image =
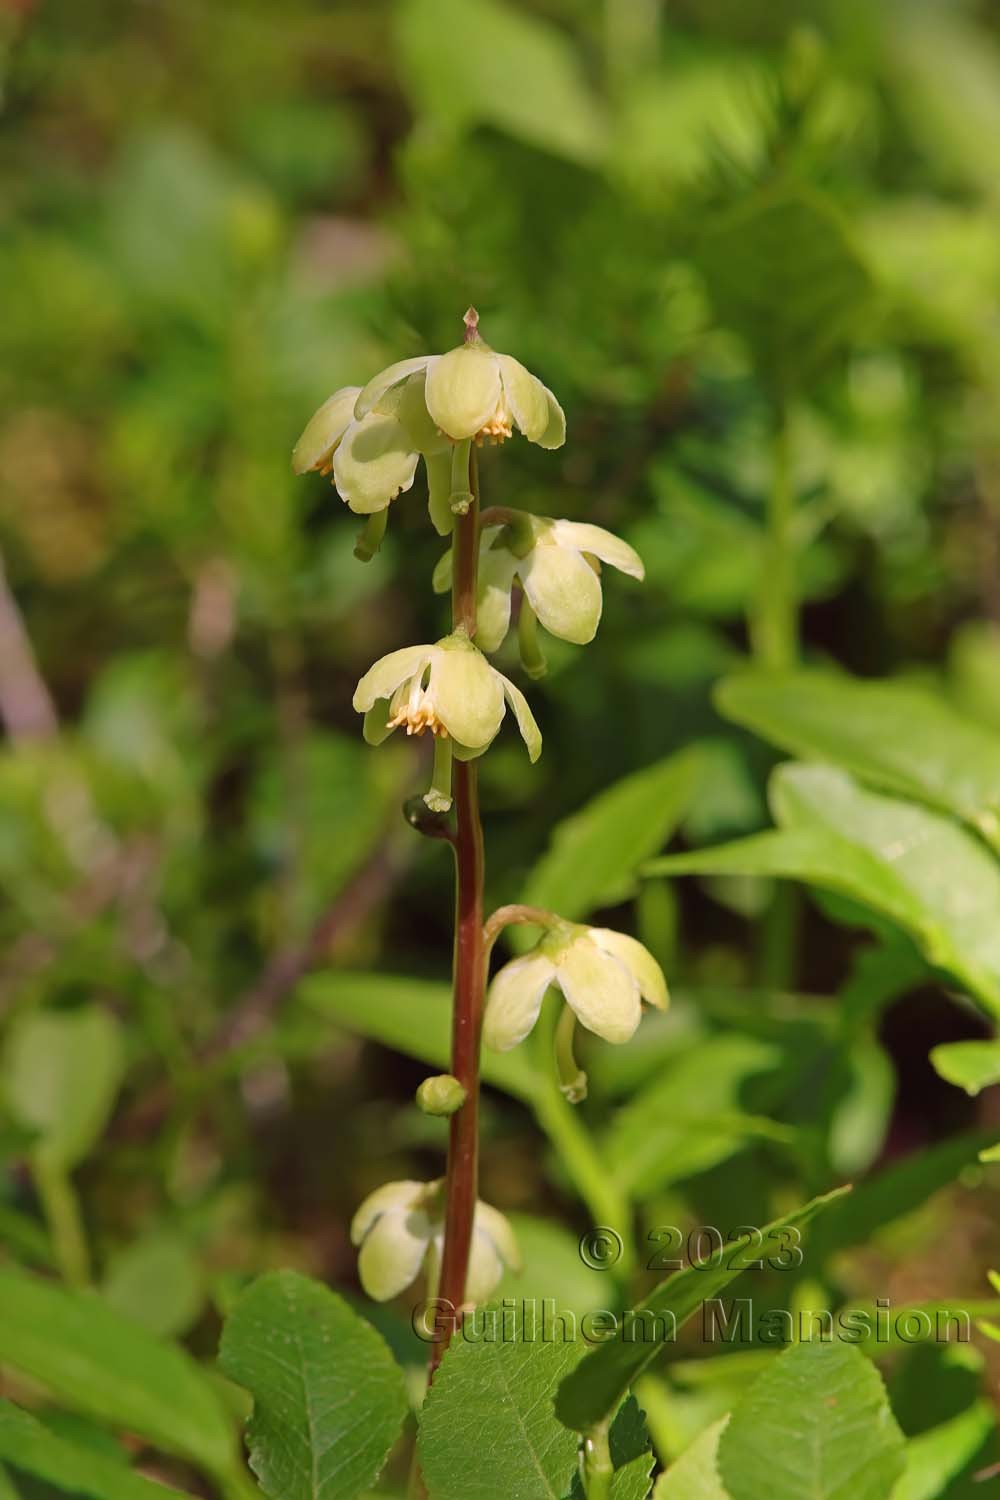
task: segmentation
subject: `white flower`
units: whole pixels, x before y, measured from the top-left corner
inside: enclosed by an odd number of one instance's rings
[[[404,1181],[385,1184],[366,1198],[357,1211],[351,1225],[351,1242],[360,1248],[358,1267],[363,1288],[374,1300],[385,1301],[399,1294],[426,1269],[432,1289],[437,1279],[444,1238],[443,1179],[428,1183]],[[475,1211],[465,1299],[475,1304],[487,1300],[502,1278],[505,1268],[520,1271],[521,1263],[516,1239],[506,1218],[494,1208],[478,1200]]]
[[[590,524],[520,514],[511,523],[483,529],[480,547],[476,642],[485,651],[496,651],[502,643],[510,624],[512,588],[517,581],[541,624],[555,636],[575,644],[586,644],[594,638],[602,612],[602,592],[597,559],[641,581],[645,577],[642,560],[632,547],[607,530]],[[441,593],[451,585],[451,551],[440,560],[434,575],[434,588]]]
[[[367,516],[384,510],[397,495],[412,488],[419,456],[424,455],[432,491],[448,481],[447,445],[426,413],[421,382],[392,389],[360,415],[355,411],[362,388],[354,386],[342,388],[329,397],[309,421],[292,454],[292,468],[299,475],[313,470],[331,475],[339,494],[353,512]],[[432,515],[439,530],[438,513],[432,504]]]
[[[496,353],[476,335],[471,340],[442,355],[423,356],[395,363],[375,377],[358,397],[355,414],[359,418],[376,409],[390,391],[399,386],[416,383],[435,429],[454,442],[466,440],[501,442],[512,435],[514,426],[533,443],[553,450],[565,442],[565,416],[553,393],[514,357]]]
[[[522,1042],[536,1022],[548,986],[556,985],[582,1025],[612,1043],[628,1042],[639,1024],[642,999],[661,1010],[669,1003],[666,982],[659,964],[642,944],[626,934],[562,922],[556,925],[529,954],[512,960],[498,971],[489,987],[484,1022],[484,1042],[494,1050],[505,1051]]]
[[[365,714],[365,737],[373,744],[381,743],[396,727],[405,727],[407,735],[422,735],[425,731],[453,741],[454,753],[461,759],[472,759],[483,753],[495,737],[509,703],[532,762],[537,759],[541,749],[541,736],[525,697],[511,681],[494,669],[461,630],[432,644],[413,646],[392,652],[375,663],[359,682],[353,698],[354,709]]]

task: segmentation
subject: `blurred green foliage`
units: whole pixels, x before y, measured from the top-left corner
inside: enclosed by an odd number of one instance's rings
[[[290,447],[320,400],[396,358],[453,345],[470,302],[490,342],[521,357],[564,401],[570,438],[557,455],[516,443],[483,462],[484,498],[618,529],[645,557],[646,586],[609,579],[599,639],[583,651],[552,641],[549,677],[530,691],[546,740],[535,769],[506,738],[482,765],[492,900],[568,880],[580,916],[597,910],[639,933],[667,966],[676,1002],[620,1053],[590,1048],[591,1112],[644,1225],[759,1223],[843,1173],[880,1172],[866,1249],[806,1267],[827,1298],[984,1296],[984,1269],[999,1258],[996,1181],[977,1162],[997,1090],[969,1099],[931,1070],[927,1052],[989,1035],[967,994],[996,1001],[963,937],[927,948],[942,905],[912,916],[790,857],[784,868],[825,890],[797,903],[775,898],[771,865],[704,853],[700,882],[640,882],[635,870],[671,838],[695,849],[764,830],[774,751],[716,711],[712,690],[768,640],[784,567],[795,655],[811,665],[906,681],[980,725],[995,756],[1000,713],[1000,20],[985,2],[829,0],[340,0],[241,0],[0,0],[0,714],[7,736],[0,757],[0,1236],[8,1262],[96,1285],[113,1313],[212,1358],[221,1315],[251,1274],[287,1263],[353,1289],[347,1222],[360,1196],[388,1176],[437,1175],[446,1127],[412,1105],[421,1060],[444,1066],[399,990],[388,1030],[367,970],[440,982],[450,964],[450,868],[443,848],[413,836],[398,812],[423,775],[414,747],[367,751],[349,703],[354,682],[378,654],[443,627],[429,577],[440,550],[416,493],[394,504],[386,547],[367,567],[352,558],[355,523],[324,479],[292,480]],[[524,1217],[533,1286],[580,1277],[572,1240],[590,1218],[528,1112],[548,1128],[530,1063],[487,1093],[483,1196]],[[734,1354],[671,1375],[667,1416],[648,1392],[649,1428],[664,1459],[730,1408]],[[121,1416],[177,1487],[239,1486],[220,1450],[163,1441],[162,1419]],[[919,1366],[942,1394],[959,1378],[947,1349],[896,1354],[892,1396],[908,1438],[944,1419],[917,1396]],[[876,766],[884,722],[842,761],[881,806],[894,793],[964,815],[963,790],[904,786]],[[107,1421],[44,1361],[14,1357],[14,1389]],[[837,762],[838,749],[801,743],[779,709],[776,725],[732,713],[782,749]],[[934,1493],[965,1500],[990,1438]],[[373,1314],[406,1363],[421,1362],[402,1318]],[[792,503],[775,561],[775,471],[782,462]],[[981,1057],[955,1059],[945,1077],[995,1077]],[[892,1174],[909,1166],[918,1186],[893,1197]],[[229,1387],[213,1401],[235,1418],[241,1403]],[[636,786],[661,788],[647,819]]]

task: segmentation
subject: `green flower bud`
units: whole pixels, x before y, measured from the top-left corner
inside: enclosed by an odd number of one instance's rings
[[[465,1103],[467,1091],[457,1078],[449,1074],[443,1074],[430,1077],[423,1081],[416,1091],[416,1103],[424,1113],[434,1116],[451,1116]]]

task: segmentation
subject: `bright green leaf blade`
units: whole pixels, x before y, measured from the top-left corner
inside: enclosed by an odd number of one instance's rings
[[[1000,927],[995,918],[1000,906],[1000,866],[975,836],[943,815],[919,805],[864,790],[846,773],[822,766],[785,765],[776,770],[771,783],[771,800],[780,829],[716,848],[660,859],[646,867],[649,874],[703,873],[765,875],[799,879],[849,896],[911,932],[930,964],[950,971],[992,1014],[1000,1014]]]
[[[975,1403],[966,1411],[910,1440],[905,1447],[905,1471],[892,1491],[891,1500],[934,1500],[946,1493],[949,1482],[962,1471],[996,1427],[996,1413],[989,1403],[984,1400]]]
[[[179,1495],[177,1491],[132,1472],[125,1464],[70,1442],[52,1432],[31,1415],[5,1400],[0,1400],[0,1459],[60,1490],[75,1496],[86,1496],[96,1500],[168,1500]]]
[[[605,152],[606,127],[600,104],[591,91],[569,35],[501,0],[407,0],[400,6],[396,26],[404,73],[426,116],[453,124],[485,123],[572,161],[594,164]]]
[[[351,1500],[374,1482],[399,1432],[408,1407],[403,1377],[380,1334],[328,1288],[297,1273],[285,1270],[260,1277],[237,1301],[225,1323],[218,1360],[224,1373],[253,1394],[254,1408],[247,1432],[251,1466],[265,1495],[277,1500]]]
[[[527,904],[549,909],[569,920],[581,920],[599,907],[620,902],[634,892],[637,867],[664,845],[684,815],[697,789],[702,761],[696,748],[674,755],[634,773],[604,791],[554,830],[551,846],[528,875],[521,900]],[[514,929],[510,934],[513,945],[525,947]]]
[[[69,1407],[112,1427],[132,1431],[165,1451],[185,1456],[215,1475],[231,1474],[237,1457],[234,1436],[211,1381],[182,1349],[161,1341],[93,1295],[71,1292],[29,1275],[8,1269],[0,1270],[0,1361],[36,1379]]]
[[[350,1031],[417,1058],[440,1070],[447,1067],[450,1059],[451,987],[430,981],[370,973],[347,973],[327,972],[308,977],[299,987],[298,995],[306,1005]],[[483,1080],[527,1102],[536,1094],[535,1072],[529,1049],[521,1047],[503,1055],[483,1050],[482,1071]]]
[[[775,388],[788,392],[814,373],[852,333],[871,298],[870,275],[851,244],[835,204],[811,188],[778,186],[742,197],[736,206],[711,221],[695,250],[695,259],[705,277],[719,319],[740,333],[749,345],[764,378]]]
[[[97,1006],[86,1006],[67,1012],[29,1012],[11,1026],[3,1059],[3,1085],[9,1110],[18,1123],[37,1134],[37,1146],[55,1165],[68,1170],[86,1157],[101,1135],[117,1094],[124,1068],[124,1053],[120,1027],[112,1014]]]
[[[124,1315],[147,1327],[155,1334],[165,1337],[181,1335],[194,1323],[205,1300],[204,1274],[197,1256],[180,1238],[167,1234],[155,1234],[134,1241],[110,1260],[102,1288],[103,1297]]]
[[[955,711],[945,700],[895,683],[871,683],[811,671],[770,676],[747,675],[725,678],[715,694],[722,713],[801,758],[830,760],[875,787],[923,801],[963,819],[996,844],[1000,841],[1000,737]]]
[[[839,1343],[802,1343],[788,1350],[761,1376],[733,1414],[719,1441],[718,1464],[723,1483],[733,1500],[839,1500],[884,1500],[903,1468],[903,1439],[891,1411],[882,1380],[873,1366],[855,1349]]]
[[[930,1059],[939,1075],[974,1096],[987,1087],[1000,1083],[1000,1040],[984,1040],[941,1044],[931,1050]]]
[[[420,1417],[419,1457],[430,1500],[494,1500],[501,1495],[516,1495],[519,1500],[563,1500],[569,1492],[577,1461],[578,1438],[555,1418],[551,1399],[558,1383],[579,1357],[581,1346],[572,1340],[508,1338],[473,1342],[459,1334],[450,1347],[427,1395]]]
[[[582,1432],[610,1417],[627,1391],[645,1368],[663,1352],[664,1338],[646,1337],[644,1324],[655,1328],[658,1319],[668,1341],[705,1300],[713,1298],[742,1272],[741,1250],[750,1246],[750,1237],[733,1241],[733,1253],[725,1256],[720,1266],[690,1265],[664,1281],[635,1310],[635,1338],[621,1337],[593,1349],[563,1382],[556,1399],[557,1417],[568,1426]],[[803,1228],[818,1214],[842,1198],[849,1189],[843,1188],[815,1199],[798,1210],[773,1222],[762,1231],[765,1238],[787,1227]]]
[[[724,1417],[706,1429],[669,1469],[660,1476],[654,1491],[654,1500],[728,1500],[718,1472],[717,1457],[720,1438],[729,1419]]]

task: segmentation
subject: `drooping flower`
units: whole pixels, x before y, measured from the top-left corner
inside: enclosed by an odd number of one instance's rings
[[[377,661],[359,681],[353,700],[355,710],[365,714],[365,737],[373,744],[381,743],[395,728],[404,727],[408,735],[422,735],[425,731],[452,742],[454,753],[462,760],[480,756],[495,738],[509,703],[532,762],[541,754],[541,736],[525,697],[511,681],[492,667],[464,632],[459,630],[433,644],[412,646],[395,651]]]
[[[639,553],[612,533],[593,524],[513,513],[511,521],[483,529],[480,547],[476,642],[485,651],[494,651],[502,644],[510,624],[512,587],[518,582],[540,623],[552,634],[573,644],[586,644],[594,638],[602,612],[602,592],[598,563],[605,563],[641,581],[645,572]],[[441,593],[451,585],[451,551],[440,560],[434,576],[434,588]]]
[[[423,397],[422,378],[385,391],[381,399],[368,405],[360,415],[356,409],[363,389],[354,385],[337,390],[313,415],[293,451],[292,468],[298,474],[314,471],[331,475],[337,491],[353,512],[370,516],[386,509],[395,497],[412,487],[420,455],[425,456],[432,493],[447,481],[448,445],[430,420]],[[436,527],[445,534],[451,526],[440,521],[440,506],[430,506]]]
[[[483,1039],[493,1050],[506,1051],[523,1041],[537,1021],[546,990],[551,985],[558,987],[578,1022],[610,1043],[628,1042],[639,1024],[642,1000],[661,1010],[669,1003],[666,982],[660,966],[646,948],[633,937],[607,929],[557,922],[530,953],[506,963],[494,976],[487,995]]]
[[[364,1289],[374,1300],[385,1301],[399,1294],[426,1269],[433,1294],[440,1263],[444,1234],[444,1209],[443,1178],[429,1183],[408,1180],[384,1184],[365,1199],[355,1214],[351,1227],[351,1242],[360,1248],[358,1271]],[[473,1304],[487,1300],[501,1280],[505,1269],[520,1270],[521,1262],[516,1238],[505,1216],[489,1205],[476,1201],[465,1298]]]
[[[565,414],[552,392],[514,357],[494,352],[476,333],[478,318],[471,308],[465,319],[470,333],[466,342],[444,354],[424,356],[397,362],[378,374],[360,394],[355,408],[359,419],[376,408],[395,387],[417,383],[429,417],[438,432],[455,443],[469,439],[499,443],[512,436],[515,427],[532,442],[549,449],[559,448],[565,441]]]

